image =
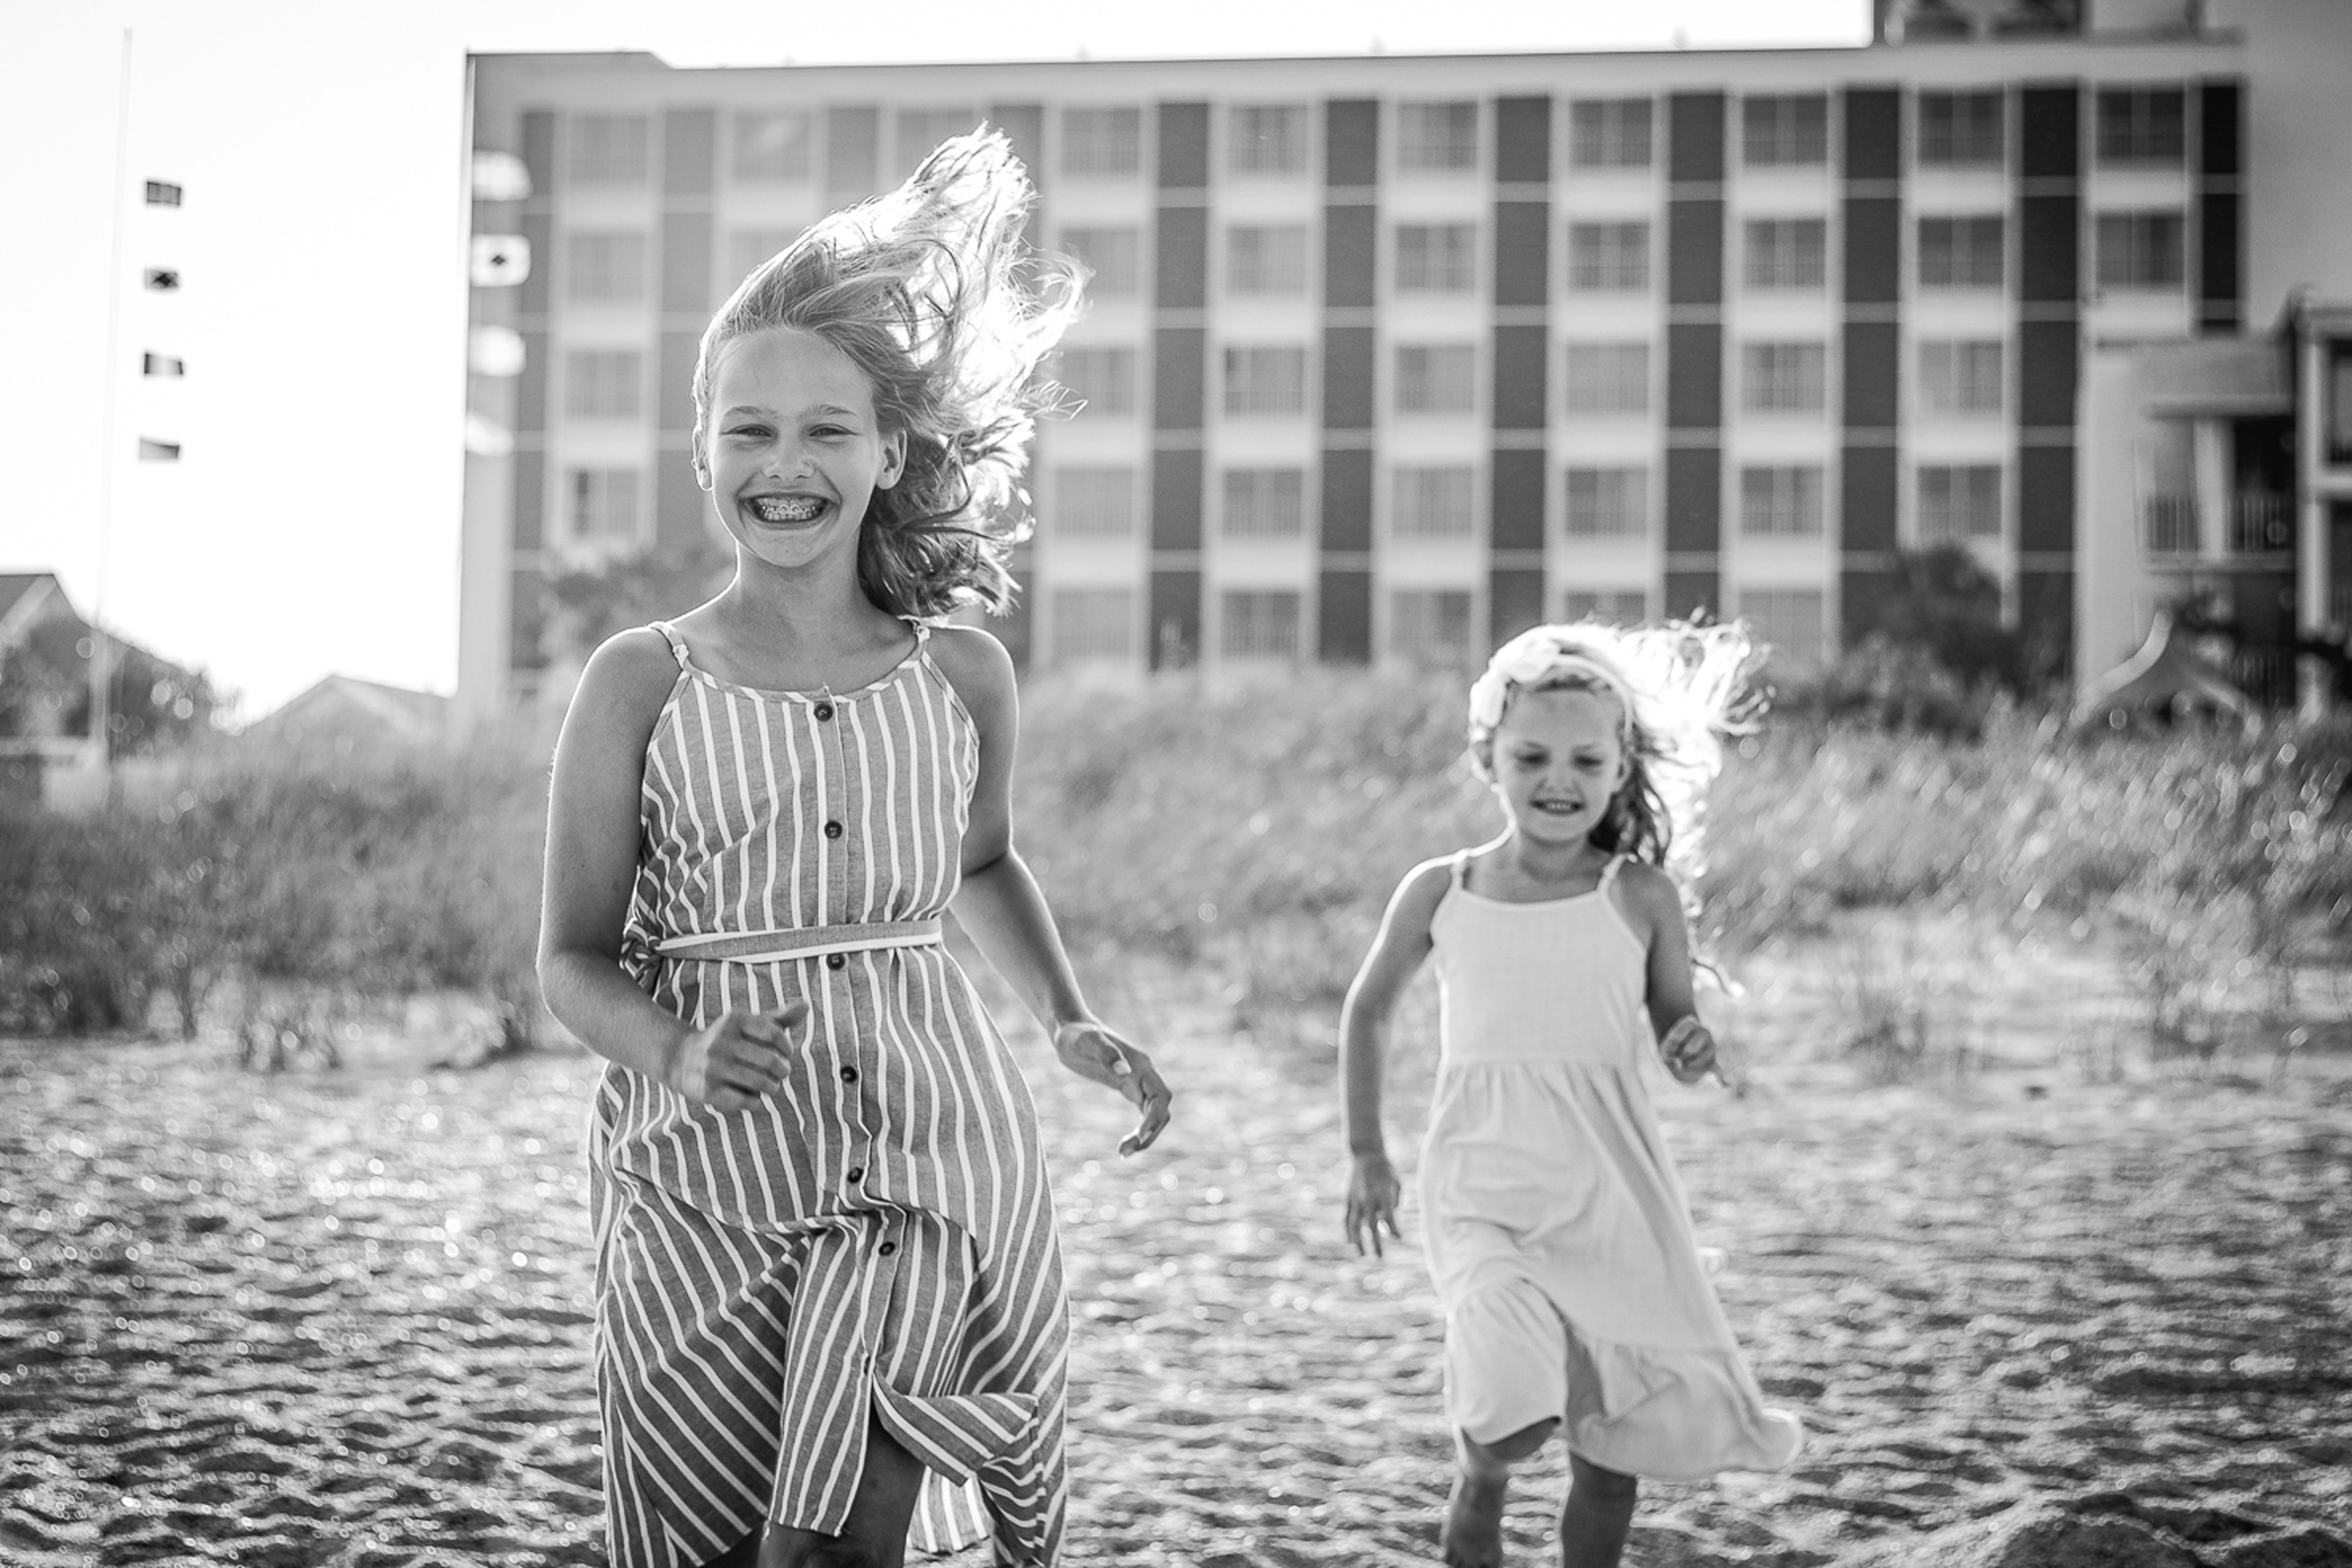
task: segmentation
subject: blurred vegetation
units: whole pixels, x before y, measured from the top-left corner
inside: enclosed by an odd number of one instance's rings
[[[1977,702],[1971,728],[1888,727],[1795,705],[1730,750],[1707,826],[1702,937],[1732,960],[1780,937],[1820,935],[1858,909],[1963,917],[1973,928],[2106,942],[2147,999],[2151,1037],[2194,1055],[2209,1037],[2221,994],[2352,962],[2352,725],[2292,722],[2063,737],[2053,723],[1996,692]],[[191,761],[176,791],[84,819],[0,811],[0,1029],[64,1032],[138,1025],[159,1003],[187,1029],[225,996],[252,1051],[315,1034],[335,1000],[457,987],[494,998],[515,1044],[528,1044],[539,1017],[532,978],[548,747],[542,738],[395,755],[334,757],[231,742]],[[1020,842],[1089,974],[1107,959],[1139,956],[1192,974],[1243,1021],[1329,1020],[1397,882],[1415,863],[1492,836],[1501,816],[1463,761],[1460,681],[1307,673],[1290,682],[1216,691],[1185,679],[1120,689],[1041,682],[1027,691],[1016,810]]]
[[[58,617],[38,624],[0,659],[0,737],[89,735],[93,696],[89,668],[94,635],[75,617]],[[108,696],[113,752],[117,756],[145,754],[184,746],[209,734],[218,699],[206,673],[174,665],[132,643],[116,641],[109,647]]]
[[[165,1001],[182,1031],[193,1035],[211,1002],[229,992],[246,1051],[274,1063],[294,1047],[332,1048],[329,1026],[357,1006],[448,987],[474,990],[493,1001],[514,1045],[527,1044],[538,1019],[532,967],[544,813],[545,747],[500,744],[350,755],[235,737],[183,754],[178,768],[92,816],[60,816],[23,803],[0,804],[0,1028],[34,1033],[140,1027]]]

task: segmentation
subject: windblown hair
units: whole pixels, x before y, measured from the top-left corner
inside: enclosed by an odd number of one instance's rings
[[[1656,627],[1626,628],[1590,620],[1534,627],[1502,645],[1470,690],[1469,739],[1472,760],[1482,778],[1493,779],[1492,739],[1513,698],[1521,692],[1557,689],[1592,691],[1616,704],[1628,775],[1588,841],[1606,853],[1624,854],[1667,868],[1685,888],[1705,871],[1701,847],[1706,792],[1722,768],[1722,736],[1752,732],[1763,702],[1747,685],[1757,650],[1743,624],[1700,626],[1677,622]]]
[[[984,127],[942,144],[898,189],[825,217],[749,275],[715,314],[704,334],[693,377],[695,462],[703,463],[718,356],[734,339],[784,326],[816,334],[846,355],[868,379],[882,429],[906,437],[905,468],[894,487],[876,490],[859,533],[860,585],[874,604],[894,614],[932,618],[974,603],[1001,613],[1015,594],[1006,560],[1028,529],[1020,482],[1038,414],[1057,408],[1057,391],[1035,373],[1081,307],[1080,275],[1070,265],[1036,257],[1022,239],[1034,191],[1005,136]]]

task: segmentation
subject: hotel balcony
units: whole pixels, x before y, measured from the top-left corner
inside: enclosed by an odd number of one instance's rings
[[[2291,497],[2273,491],[2247,490],[2233,496],[2229,506],[2226,530],[2219,541],[2228,557],[2273,556],[2292,553],[2295,546],[2294,515]],[[2142,509],[2144,546],[2150,555],[2163,557],[2198,557],[2203,554],[2205,534],[2197,498],[2191,495],[2158,493],[2143,497]]]
[[[2197,503],[2192,496],[2156,493],[2143,498],[2144,544],[2149,554],[2163,556],[2196,556],[2201,551]]]

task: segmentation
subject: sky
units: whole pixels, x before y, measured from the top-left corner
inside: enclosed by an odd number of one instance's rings
[[[440,693],[454,688],[464,373],[463,71],[468,52],[647,49],[678,65],[1317,55],[1862,43],[1867,36],[1868,0],[1461,0],[1449,5],[1382,0],[1200,0],[1161,8],[1057,0],[1005,8],[933,0],[882,8],[718,0],[413,0],[383,8],[296,0],[0,0],[0,208],[10,232],[0,247],[0,572],[55,570],[77,609],[163,657],[202,669],[250,720],[332,672]],[[150,350],[182,357],[183,380],[143,379],[138,356]],[[150,178],[183,186],[181,209],[147,208],[138,196]],[[134,462],[141,435],[180,442],[178,464]],[[177,293],[149,293],[139,279],[153,265],[181,272]]]

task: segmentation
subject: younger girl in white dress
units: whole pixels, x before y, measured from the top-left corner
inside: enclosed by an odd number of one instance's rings
[[[1640,1068],[1655,1040],[1675,1078],[1692,1084],[1717,1068],[1715,1042],[1695,1016],[1685,909],[1669,865],[1694,871],[1698,806],[1720,763],[1719,734],[1736,722],[1749,642],[1740,627],[1620,629],[1588,623],[1535,628],[1506,643],[1470,691],[1470,753],[1509,817],[1498,840],[1420,864],[1402,881],[1344,1006],[1342,1027],[1346,1123],[1353,1164],[1344,1224],[1359,1252],[1396,1230],[1399,1180],[1385,1150],[1380,1113],[1384,1037],[1395,1001],[1426,955],[1436,954],[1441,989],[1441,1064],[1421,1173],[1428,1262],[1446,1318],[1446,1404],[1460,1465],[1444,1529],[1445,1562],[1457,1568],[1498,1566],[1508,1471],[1560,1429],[1570,1449],[1571,1484],[1559,1527],[1565,1568],[1609,1568],[1620,1561],[1641,1476],[1677,1480],[1788,1465],[1802,1442],[1797,1419],[1766,1406],[1704,1275],[1681,1188],[1649,1106]]]

